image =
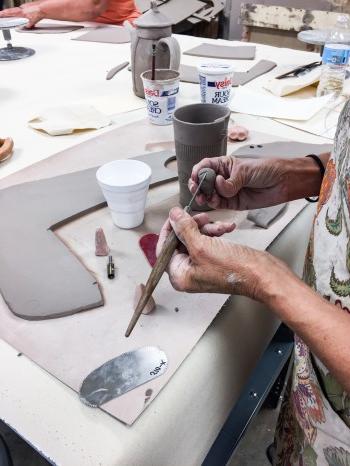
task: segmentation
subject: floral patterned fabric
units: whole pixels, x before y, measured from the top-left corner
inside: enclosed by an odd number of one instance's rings
[[[296,337],[295,346],[295,361],[293,371],[277,425],[275,441],[276,445],[275,466],[350,466],[350,397],[328,370],[310,351],[300,338]],[[341,312],[350,313],[350,126],[350,100],[345,106],[339,120],[333,152],[328,163],[321,189],[317,211],[305,260],[304,279],[311,287],[336,306],[334,312]]]

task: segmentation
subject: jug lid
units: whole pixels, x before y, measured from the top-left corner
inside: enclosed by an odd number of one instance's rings
[[[134,23],[136,27],[145,28],[157,28],[168,27],[172,25],[172,23],[169,18],[159,11],[156,1],[152,0],[151,3],[151,8],[145,13],[135,20]]]

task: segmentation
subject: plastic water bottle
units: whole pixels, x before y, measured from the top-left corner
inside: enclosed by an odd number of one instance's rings
[[[350,55],[350,46],[345,42],[349,41],[350,34],[349,25],[349,19],[348,15],[339,15],[337,21],[336,26],[329,32],[322,57],[323,67],[320,82],[317,91],[317,96],[321,96],[333,93],[337,96],[341,93],[345,81],[346,71]]]
[[[338,15],[336,25],[331,29],[329,31],[327,35],[326,43],[335,43],[339,44],[339,43],[343,44],[349,42],[350,28],[350,19],[349,15],[342,14]]]
[[[321,96],[333,93],[337,96],[342,92],[345,79],[347,66],[349,61],[350,51],[350,47],[345,44],[338,44],[330,43],[325,45],[322,57],[323,66],[321,78],[317,90],[317,96]]]

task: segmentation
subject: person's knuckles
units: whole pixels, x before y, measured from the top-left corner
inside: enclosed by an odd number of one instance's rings
[[[220,196],[227,198],[235,195],[237,191],[236,185],[234,179],[231,178],[225,179],[221,176],[217,181],[216,186],[216,190]]]
[[[206,203],[206,199],[204,195],[203,194],[199,194],[196,198],[196,203],[200,206],[204,205]]]
[[[204,213],[201,213],[194,216],[193,217],[193,218],[196,222],[199,228],[201,228],[205,225],[209,223],[209,219],[208,214]]]
[[[180,219],[176,226],[177,230],[177,234],[179,234],[182,240],[186,245],[189,248],[193,249],[193,244],[191,243],[195,243],[195,240],[196,232],[198,232],[198,227],[195,221],[190,218],[183,218],[181,219]]]
[[[178,291],[183,292],[189,292],[194,290],[195,289],[194,285],[195,281],[194,276],[195,273],[193,268],[188,268],[185,273],[177,274],[172,277],[172,284],[174,288]]]
[[[158,257],[162,250],[164,245],[165,239],[160,237],[157,243],[156,248],[156,257]]]
[[[199,264],[203,263],[203,261],[205,261],[207,257],[207,247],[206,245],[208,237],[204,236],[199,233],[198,237],[194,238],[194,239],[188,246],[187,244],[187,248],[194,263]]]
[[[197,187],[197,184],[190,178],[188,182],[188,187],[191,193],[193,194],[195,191]]]
[[[185,280],[183,275],[176,274],[176,275],[171,276],[171,281],[173,288],[177,291],[182,292],[187,291],[187,285],[186,280]]]
[[[180,239],[182,241],[187,245],[192,239],[198,231],[198,227],[196,221],[188,214],[179,208],[173,208],[170,213],[170,220],[172,227],[177,235]]]

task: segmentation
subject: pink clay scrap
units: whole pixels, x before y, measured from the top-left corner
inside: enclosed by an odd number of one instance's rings
[[[235,125],[230,128],[229,127],[228,136],[230,141],[243,141],[247,139],[249,134],[249,131],[245,127],[237,125]]]
[[[102,228],[98,228],[96,231],[95,236],[95,255],[98,256],[108,256],[110,250],[108,246],[104,232]]]
[[[144,292],[145,286],[144,284],[140,284],[135,287],[134,303],[134,309],[136,308],[143,292]],[[154,298],[151,296],[142,312],[142,314],[149,314],[156,309],[156,305]]]

